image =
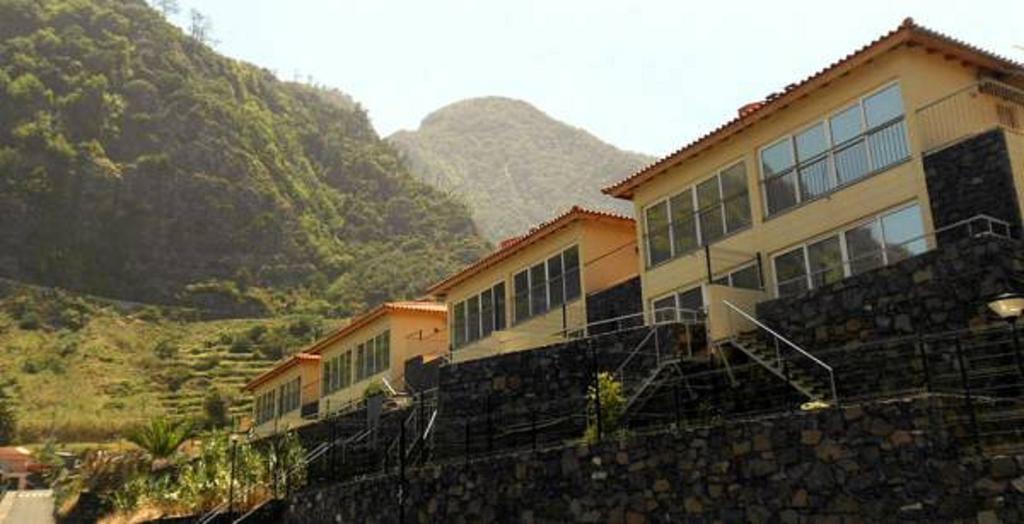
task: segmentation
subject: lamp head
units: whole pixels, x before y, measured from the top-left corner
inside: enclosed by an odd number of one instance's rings
[[[989,309],[1004,320],[1011,321],[1016,321],[1024,312],[1024,295],[1016,293],[1004,293],[989,300],[988,305]]]

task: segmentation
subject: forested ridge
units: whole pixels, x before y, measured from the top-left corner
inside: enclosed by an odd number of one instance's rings
[[[0,0],[0,223],[0,276],[129,300],[191,306],[225,316],[302,312],[349,314],[389,298],[414,296],[425,285],[478,256],[485,247],[464,205],[410,176],[392,147],[377,136],[364,110],[328,90],[278,80],[272,72],[225,57],[171,24],[141,0]]]

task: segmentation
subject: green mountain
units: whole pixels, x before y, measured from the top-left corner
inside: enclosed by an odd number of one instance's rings
[[[484,234],[493,241],[520,234],[528,228],[550,218],[552,214],[576,204],[601,209],[629,212],[632,206],[602,195],[599,188],[653,161],[652,157],[616,149],[583,130],[555,120],[526,102],[498,97],[489,97],[460,101],[433,112],[424,119],[416,131],[399,131],[388,138],[406,157],[412,171],[418,178],[447,192],[462,197],[472,209],[474,218]]]
[[[386,299],[413,295],[428,283],[475,258],[486,247],[463,204],[409,175],[392,147],[377,136],[363,110],[341,93],[280,81],[267,70],[221,56],[167,22],[141,0],[0,0],[0,277],[135,301],[192,306],[220,316],[262,315],[301,310],[346,314]]]

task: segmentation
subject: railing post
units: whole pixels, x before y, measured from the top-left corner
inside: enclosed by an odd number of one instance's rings
[[[400,425],[399,446],[399,484],[398,488],[399,510],[399,522],[404,522],[404,501],[405,479],[405,449],[406,431],[404,422]]]
[[[596,351],[590,343],[591,366],[594,388],[595,409],[597,433],[599,442],[603,437],[602,408],[600,384],[600,379],[597,364]]]
[[[929,393],[932,391],[930,371],[930,367],[927,354],[927,347],[922,334],[918,331],[917,338],[917,348],[919,353],[919,357],[922,365],[925,384],[925,391]]]
[[[980,440],[975,412],[973,403],[972,392],[963,355],[961,340],[958,335],[955,340],[955,347],[958,364],[960,371],[961,379],[965,394],[965,403],[968,411],[972,434],[976,448],[980,451]]]
[[[531,410],[531,430],[532,450],[535,454],[537,450],[537,414],[536,410]]]
[[[467,417],[465,424],[464,449],[464,462],[466,467],[468,467],[469,458],[470,454],[470,450],[471,428],[470,419]]]

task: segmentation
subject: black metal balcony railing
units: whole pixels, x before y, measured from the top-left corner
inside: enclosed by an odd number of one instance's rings
[[[920,107],[917,111],[918,128],[922,143],[922,151],[928,154],[975,135],[998,127],[1018,132],[1024,132],[1024,90],[992,79],[983,79]]]

